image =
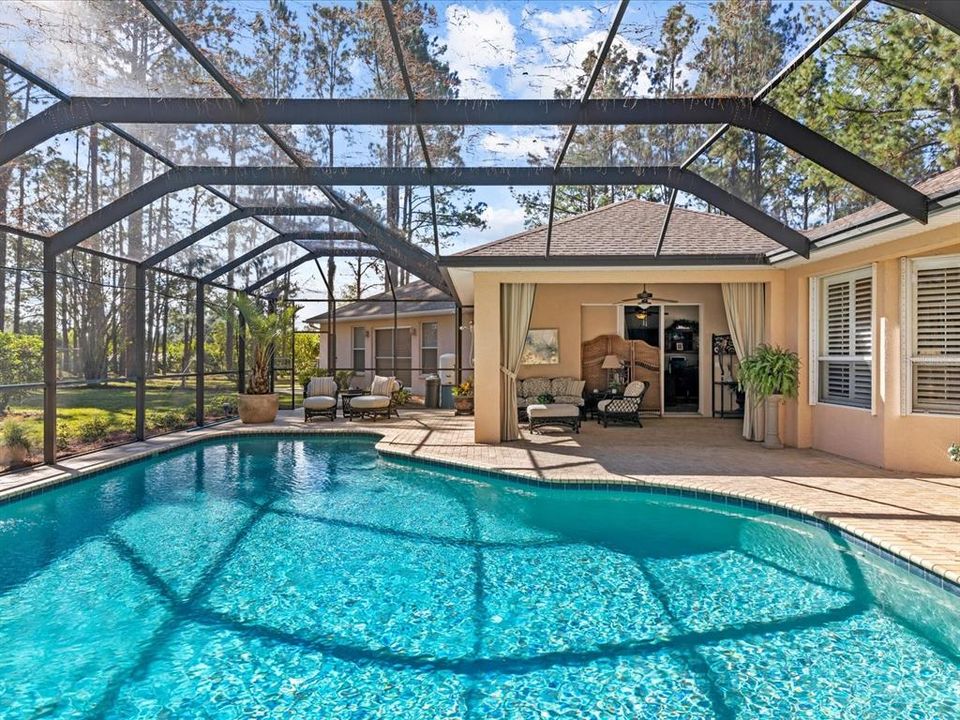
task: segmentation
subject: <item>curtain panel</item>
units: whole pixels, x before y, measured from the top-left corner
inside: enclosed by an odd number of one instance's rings
[[[727,323],[738,358],[742,358],[754,352],[758,346],[766,341],[766,324],[765,287],[763,283],[722,283],[721,286]],[[765,411],[762,405],[748,391],[744,405],[743,437],[749,440],[760,441],[764,436]]]
[[[500,327],[501,332],[500,365],[501,376],[500,389],[500,406],[501,410],[500,427],[501,441],[513,441],[519,438],[519,432],[516,381],[525,342],[531,320],[536,288],[535,284],[529,283],[501,284]]]

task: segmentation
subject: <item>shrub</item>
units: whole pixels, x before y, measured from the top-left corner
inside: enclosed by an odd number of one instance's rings
[[[407,404],[410,400],[412,396],[412,392],[406,388],[402,388],[399,390],[393,392],[393,400],[395,404],[401,406]]]
[[[77,428],[77,435],[79,440],[86,443],[93,443],[104,439],[107,435],[109,431],[109,425],[106,419],[100,416],[96,416],[80,422]]]
[[[169,409],[160,411],[148,410],[145,420],[146,428],[150,431],[162,431],[178,429],[192,425],[193,421],[192,414],[188,410],[182,409]]]
[[[0,376],[5,384],[17,384],[41,381],[43,376],[42,365],[42,353],[43,345],[41,336],[15,334],[6,332],[0,332]],[[23,395],[25,391],[18,389],[0,390],[0,414],[5,414],[11,402]]]
[[[64,452],[69,449],[73,437],[66,424],[58,421],[56,429],[56,447],[57,451]]]
[[[5,446],[9,448],[17,448],[22,449],[25,453],[29,453],[33,446],[33,442],[26,425],[18,420],[9,419],[5,422],[0,430],[0,441]]]

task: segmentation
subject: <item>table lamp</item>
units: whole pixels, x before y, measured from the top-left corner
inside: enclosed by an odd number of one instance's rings
[[[618,371],[621,367],[621,362],[618,356],[611,354],[605,356],[601,366],[602,369],[606,369],[608,372],[608,386],[612,385],[611,375],[611,371],[615,370]]]

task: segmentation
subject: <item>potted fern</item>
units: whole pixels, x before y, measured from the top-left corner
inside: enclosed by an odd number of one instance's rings
[[[274,355],[277,343],[282,341],[292,323],[293,315],[293,308],[289,307],[273,312],[264,312],[255,301],[243,294],[238,294],[233,298],[232,305],[238,309],[245,320],[250,346],[252,365],[249,371],[245,393],[240,393],[238,397],[238,410],[241,421],[247,424],[269,423],[275,420],[279,407],[279,396],[271,391],[269,374],[271,361]]]
[[[766,402],[766,416],[763,446],[767,448],[783,448],[779,431],[779,406],[785,398],[797,398],[799,379],[799,357],[795,352],[776,346],[761,344],[753,353],[741,359],[738,377],[740,387],[750,393],[757,405]]]

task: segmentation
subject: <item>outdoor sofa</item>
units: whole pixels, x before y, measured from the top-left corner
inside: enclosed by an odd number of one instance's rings
[[[535,377],[517,381],[517,406],[520,411],[524,411],[531,404],[543,404],[537,399],[544,395],[549,395],[553,397],[553,403],[573,405],[581,409],[584,405],[584,393],[585,381],[570,377],[547,378],[543,377]]]

